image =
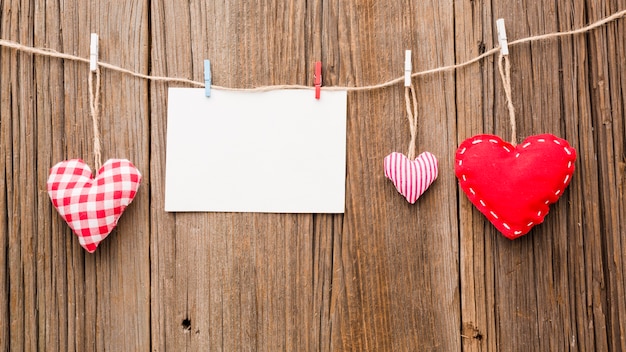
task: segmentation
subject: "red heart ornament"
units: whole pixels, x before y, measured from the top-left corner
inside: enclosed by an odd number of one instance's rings
[[[515,239],[528,233],[533,226],[542,223],[549,210],[549,205],[557,201],[571,181],[576,157],[576,152],[567,141],[550,134],[543,134],[530,137],[515,147],[493,135],[477,135],[462,142],[456,153],[455,172],[461,187],[470,200],[506,238]]]
[[[438,174],[438,163],[436,157],[432,154],[428,152],[423,152],[412,161],[401,153],[393,152],[384,158],[384,175],[393,182],[397,190],[406,198],[409,203],[414,204],[416,201],[436,179]]]
[[[78,158],[57,163],[51,169],[47,184],[48,192],[54,207],[78,237],[80,245],[90,253],[94,252],[100,242],[106,238],[115,227],[121,215],[134,198],[137,192],[142,177],[140,173],[130,161],[123,159],[109,159],[100,169],[96,177],[92,179],[92,173],[88,165]]]

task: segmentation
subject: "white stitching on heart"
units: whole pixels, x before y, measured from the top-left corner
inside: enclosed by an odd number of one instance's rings
[[[563,182],[563,188],[567,184],[571,176],[567,174]],[[476,145],[483,142],[482,138],[472,141],[472,145]],[[499,220],[499,216],[493,211],[489,210],[490,214],[497,220]],[[476,196],[476,193],[474,189],[470,187],[468,189],[473,196]],[[458,154],[462,155],[468,150],[465,146]],[[572,154],[567,147],[563,147],[564,151],[569,155],[573,155]],[[502,224],[507,230],[511,230],[510,226],[506,223],[503,222]],[[521,147],[525,149],[533,143],[527,142]],[[567,169],[571,169],[573,165],[572,161],[568,161]],[[479,202],[483,207],[487,208],[485,202],[481,199],[479,199]],[[555,192],[556,197],[565,189],[560,189]],[[525,226],[529,228],[535,225],[532,221]],[[467,178],[465,174],[462,174],[461,177],[464,182],[466,182]],[[489,142],[496,144],[499,142],[494,139],[489,139]],[[512,151],[505,145],[501,146],[508,152]],[[554,139],[553,142],[558,145],[562,145],[558,140]],[[519,235],[523,232],[518,230],[514,232],[515,235]],[[542,139],[537,139],[537,142],[545,142],[545,139],[541,138]],[[547,205],[551,204],[549,198],[545,203]],[[542,212],[540,211],[536,214],[541,217]],[[518,158],[520,155],[520,153],[516,153],[515,157]],[[459,160],[459,166],[462,166],[462,160]]]

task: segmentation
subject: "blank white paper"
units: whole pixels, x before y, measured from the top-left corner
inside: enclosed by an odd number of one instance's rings
[[[165,210],[171,212],[258,212],[281,213],[343,213],[345,207],[347,91],[322,91],[321,99],[316,100],[312,90],[278,90],[266,92],[245,92],[212,90],[211,97],[205,97],[204,88],[170,88],[168,98],[165,203]]]

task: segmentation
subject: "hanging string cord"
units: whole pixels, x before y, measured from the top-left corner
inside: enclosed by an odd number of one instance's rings
[[[408,149],[408,160],[414,160],[415,156],[418,117],[417,110],[417,102],[415,89],[412,83],[410,87],[405,87],[405,98],[407,114],[410,130],[411,138],[410,143]]]
[[[503,83],[503,87],[505,94],[507,107],[509,114],[511,129],[511,143],[514,147],[516,144],[516,122],[515,109],[512,102],[512,92],[510,72],[510,61],[508,55],[499,54],[498,64],[499,72]]]
[[[100,71],[99,67],[94,71],[89,73],[88,81],[89,89],[89,96],[90,114],[92,118],[93,128],[94,156],[95,173],[98,173],[102,165],[101,150],[101,146],[99,124],[100,112],[99,108],[100,98]],[[95,83],[94,80],[94,75],[95,77]]]
[[[552,33],[524,38],[508,42],[509,47],[526,43],[540,41],[585,33],[611,22],[626,16],[626,10],[622,10],[589,25],[578,29],[568,31]],[[38,48],[24,45],[8,40],[0,39],[0,46],[11,48],[20,51],[36,55],[52,57],[68,60],[89,63],[88,59],[43,48]],[[102,62],[98,62],[100,67],[132,76],[148,80],[160,82],[177,83],[200,87],[205,87],[204,83],[188,79],[159,76],[146,75],[114,65]],[[414,73],[413,72],[412,77],[422,76],[437,73],[456,70],[470,65],[499,52],[499,48],[493,48],[479,56],[465,62],[453,65],[445,66]],[[403,81],[404,77],[400,77],[380,84],[357,87],[348,87],[332,86],[322,87],[323,90],[332,91],[342,90],[353,91],[369,91],[388,87],[399,83]],[[303,85],[285,85],[265,86],[253,88],[234,88],[212,85],[213,89],[220,90],[243,91],[268,91],[280,89],[314,89],[314,87]]]

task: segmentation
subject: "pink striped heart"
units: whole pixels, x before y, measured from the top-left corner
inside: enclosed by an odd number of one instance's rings
[[[393,182],[397,190],[406,198],[409,203],[414,204],[416,201],[436,179],[438,174],[438,163],[436,157],[432,154],[428,152],[423,152],[412,161],[401,153],[394,152],[385,157],[384,162],[384,170],[385,176]]]

